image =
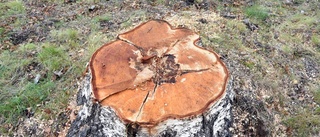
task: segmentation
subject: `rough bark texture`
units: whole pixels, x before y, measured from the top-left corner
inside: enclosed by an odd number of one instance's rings
[[[220,101],[210,106],[206,112],[200,115],[191,118],[183,119],[170,119],[162,122],[156,126],[152,128],[143,128],[138,125],[134,124],[123,123],[119,118],[113,109],[109,107],[103,107],[99,104],[92,101],[92,91],[90,82],[91,78],[91,75],[89,71],[84,79],[78,93],[77,101],[78,105],[81,105],[82,107],[78,114],[77,118],[74,120],[70,128],[67,136],[101,136],[112,137],[133,136],[131,137],[140,136],[144,137],[151,136],[178,137],[182,136],[186,137],[190,136],[202,136],[206,137],[219,136],[231,136],[229,129],[232,123],[231,104],[233,99],[232,82],[232,78],[230,78],[227,88],[226,94],[220,100]]]

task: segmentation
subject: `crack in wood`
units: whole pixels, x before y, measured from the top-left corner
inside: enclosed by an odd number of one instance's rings
[[[136,117],[136,122],[141,113],[144,106],[147,101],[147,100],[149,97],[150,92],[149,90],[145,98],[144,97],[144,101],[143,101],[141,106],[140,106],[138,115]],[[154,94],[158,86],[158,84],[155,84],[154,88],[151,95],[153,99],[154,95]]]
[[[205,68],[207,69],[193,70],[181,70],[180,72],[180,76],[181,76],[188,73],[201,72],[209,70],[211,68]]]
[[[154,96],[154,94],[158,86],[158,84],[155,84],[152,94],[152,99]]]
[[[158,87],[159,86],[163,83],[174,83],[177,81],[175,80],[177,76],[181,76],[188,73],[193,73],[206,71],[210,69],[210,68],[203,69],[197,70],[180,70],[180,69],[179,65],[181,64],[175,62],[175,55],[169,54],[168,53],[176,46],[179,41],[180,40],[177,40],[171,45],[167,48],[165,52],[160,55],[148,55],[143,48],[127,40],[119,38],[120,40],[125,42],[133,46],[139,50],[141,54],[142,58],[141,59],[142,64],[148,64],[154,67],[152,67],[154,72],[154,76],[142,82],[143,83],[152,79],[153,77],[153,81],[155,84],[153,90],[149,90],[145,97],[144,98],[139,109],[139,111],[135,118],[136,122],[141,115],[144,107],[149,97],[150,98],[154,98],[155,93]],[[109,97],[130,89],[134,89],[137,87],[129,87],[122,90],[113,93],[105,97],[99,101],[97,102],[101,103]],[[111,86],[105,86],[107,87],[101,87],[103,88],[107,88]],[[153,66],[152,64],[154,60],[155,64]],[[137,78],[136,76],[133,80]]]
[[[139,109],[138,115],[136,116],[135,121],[137,121],[137,120],[140,115],[142,111],[142,109],[144,106],[147,100],[150,93],[150,92],[149,90],[143,101]]]
[[[101,103],[102,102],[111,96],[115,95],[123,91],[125,91],[131,89],[132,90],[136,88],[134,87],[129,87],[131,88],[126,88],[122,90],[120,90],[111,94],[110,94],[102,99],[97,101],[99,102],[97,103]]]
[[[152,89],[151,97],[153,98],[157,88],[162,83],[176,83],[175,79],[177,76],[181,76],[185,74],[190,73],[201,72],[209,70],[209,68],[205,69],[195,70],[179,70],[179,67],[174,69],[175,68],[169,68],[173,66],[168,66],[168,63],[174,63],[174,65],[180,65],[174,61],[175,56],[167,53],[171,51],[173,47],[175,47],[180,40],[176,40],[173,44],[166,49],[166,51],[159,56],[155,55],[151,55],[149,56],[145,53],[143,48],[127,40],[119,38],[119,40],[123,41],[137,48],[140,52],[142,56],[142,60],[141,58],[142,63],[146,63],[147,64],[152,65],[150,61],[151,59],[155,59],[156,64],[155,64],[154,68],[155,72],[155,76],[153,77],[153,81],[155,84],[153,91]],[[102,102],[111,96],[115,95],[123,91],[129,90],[129,89],[133,90],[137,87],[129,87],[122,90],[120,90],[109,95],[98,101],[100,103]],[[162,79],[167,75],[163,74],[164,76],[158,76],[163,73],[165,73],[166,69],[172,71],[176,70],[176,72],[172,74],[168,73],[169,76],[169,74],[173,77],[170,79],[166,80]],[[141,114],[142,109],[148,98],[150,93],[149,94],[149,90],[146,96],[143,101],[142,105],[140,107],[139,112],[136,118]],[[167,65],[166,68],[159,69],[159,66],[164,65],[160,63],[162,62],[164,57],[168,57],[166,58],[168,59],[163,62]],[[100,87],[103,88],[108,88],[111,86],[106,86],[104,87]],[[143,83],[150,80],[151,79],[148,79],[141,83]],[[168,58],[172,56],[172,57],[173,58],[169,59]]]

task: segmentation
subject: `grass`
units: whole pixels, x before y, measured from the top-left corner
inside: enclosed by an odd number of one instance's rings
[[[46,43],[41,46],[43,47],[38,54],[37,57],[39,61],[40,62],[50,71],[54,71],[59,70],[65,67],[67,67],[71,65],[71,61],[67,55],[65,53],[67,52],[62,49],[62,48],[57,46],[52,43]]]
[[[284,124],[295,131],[294,136],[305,137],[318,135],[320,128],[320,115],[318,114],[314,114],[314,112],[306,111],[291,117],[284,121]]]
[[[23,2],[19,0],[15,0],[8,2],[3,5],[5,6],[9,9],[7,9],[7,13],[5,14],[13,15],[17,15],[25,13],[25,8]]]
[[[285,53],[290,55],[293,54],[293,51],[290,46],[286,45],[283,45],[281,48],[281,50]]]
[[[320,104],[320,89],[319,84],[317,88],[319,89],[315,89],[314,93],[313,91],[314,97],[314,101],[319,104]]]
[[[0,28],[0,46],[3,42],[8,40],[8,35],[10,35],[4,32],[9,31],[3,26],[6,26],[1,24],[11,24],[12,26],[19,27],[27,22],[25,20],[26,10],[23,1],[18,0],[14,0],[12,1],[0,3],[0,21],[1,19]],[[5,21],[6,19],[10,19],[9,21]],[[6,22],[1,22],[4,21]]]
[[[320,46],[320,35],[313,35],[311,38],[312,43],[316,46]]]
[[[316,136],[319,134],[320,128],[320,107],[316,105],[316,106],[309,108],[307,108],[300,110],[298,114],[287,117],[283,122],[286,126],[294,130],[293,135],[296,136],[306,137],[311,136]],[[313,85],[312,83],[310,90],[311,90],[313,95],[313,99],[315,103],[320,104],[320,89],[319,85]]]
[[[57,29],[51,30],[46,40],[41,42],[29,43],[23,43],[16,46],[17,48],[11,49],[11,45],[8,49],[1,50],[0,55],[0,89],[1,93],[0,102],[0,121],[3,125],[16,123],[18,119],[26,116],[26,111],[30,111],[36,116],[48,120],[54,120],[56,116],[64,109],[68,103],[70,95],[73,95],[77,88],[72,86],[80,78],[84,70],[89,59],[93,52],[103,44],[109,41],[111,35],[107,35],[100,32],[95,32],[100,28],[99,23],[94,23],[89,27],[96,28],[91,31],[88,36],[84,36],[80,30],[76,28],[78,24],[73,25],[73,27],[66,28],[66,22],[61,21],[54,25]],[[19,15],[25,13],[23,2],[19,1],[5,2],[11,11],[0,18],[7,19],[14,15]],[[6,33],[7,29],[1,27],[0,30],[1,40],[6,40],[11,36]],[[111,19],[110,14],[105,14],[96,18],[97,21],[106,21]],[[1,133],[5,133],[10,134],[5,126],[0,126]],[[15,23],[11,24],[13,26],[22,25],[19,20],[15,20]],[[40,74],[40,78],[38,83],[34,82],[35,77]],[[59,71],[63,74],[59,77],[53,72]],[[87,21],[92,22],[90,18],[78,18]],[[44,110],[51,110],[50,114],[44,113]],[[0,9],[4,11],[5,7],[1,4]],[[29,70],[30,66],[34,69]],[[31,64],[39,64],[35,66]],[[75,23],[70,21],[69,26],[71,23]]]
[[[320,107],[316,106],[320,104],[320,89],[312,90],[309,85],[304,94],[310,94],[314,97],[313,100],[317,105],[303,106],[305,104],[291,98],[287,95],[290,89],[285,87],[283,84],[286,79],[292,81],[293,77],[299,81],[301,78],[298,73],[306,67],[300,59],[310,56],[312,54],[307,54],[297,55],[298,51],[301,51],[314,54],[314,58],[319,57],[319,52],[317,53],[312,47],[318,47],[319,43],[318,26],[316,23],[319,17],[318,13],[310,11],[308,7],[302,8],[301,6],[299,12],[295,12],[295,10],[282,5],[278,6],[263,5],[263,2],[259,1],[255,5],[248,7],[244,7],[244,14],[261,28],[255,33],[249,34],[247,32],[236,25],[233,20],[228,21],[225,34],[220,34],[220,38],[224,38],[219,44],[228,47],[232,46],[235,50],[237,45],[243,44],[246,48],[240,48],[235,51],[244,51],[249,54],[249,59],[241,57],[238,58],[242,64],[247,68],[249,68],[254,80],[261,85],[260,88],[266,87],[271,89],[270,92],[277,95],[268,94],[275,100],[279,100],[280,108],[283,107],[290,110],[289,112],[277,108],[277,110],[281,115],[283,117],[282,122],[288,129],[287,135],[298,136],[315,136],[319,134],[320,130]],[[268,45],[275,50],[266,50],[261,47],[252,46],[250,42],[252,38],[261,42],[263,46]],[[249,48],[256,48],[261,49],[258,54],[254,54]],[[279,34],[277,39],[273,38],[275,31]],[[298,104],[290,106],[290,101],[298,102]],[[262,73],[264,73],[262,81],[258,76]],[[301,14],[300,10],[310,13],[308,14]],[[274,13],[275,15],[269,14],[268,9]],[[272,21],[275,21],[279,24],[271,24]],[[306,109],[296,109],[300,107],[304,107]],[[244,38],[239,34],[245,34]],[[261,70],[252,68],[260,68],[261,65]],[[248,43],[243,43],[243,41],[248,41]],[[263,59],[265,61],[259,61],[259,59]],[[302,3],[300,1],[294,4]],[[295,65],[292,61],[293,59],[296,64]],[[269,83],[274,84],[275,86],[268,84]],[[290,107],[294,107],[295,109],[290,109]],[[287,90],[286,94],[282,93]],[[309,33],[309,37],[305,36]],[[319,82],[318,78],[315,82]]]
[[[78,42],[79,35],[80,35],[78,31],[75,29],[69,28],[67,29],[55,30],[51,31],[51,32],[50,36],[51,34],[52,39],[57,40],[57,42],[61,44],[63,43],[63,45],[68,45],[66,46],[74,48],[78,45],[81,45]]]
[[[51,115],[57,114],[66,107],[70,95],[71,95],[70,91],[75,91],[74,87],[70,86],[82,73],[85,68],[86,60],[72,62],[72,59],[69,54],[74,50],[77,52],[80,44],[78,39],[81,35],[77,29],[68,28],[66,29],[59,29],[52,31],[48,40],[38,43],[23,43],[15,46],[11,44],[5,48],[0,50],[0,89],[1,93],[0,102],[0,127],[1,133],[8,133],[8,130],[5,125],[11,125],[16,123],[19,118],[26,116],[27,111],[29,111],[35,115],[40,117],[44,116],[43,109],[49,109],[54,110]],[[9,40],[10,34],[12,30],[8,30],[11,26],[16,32],[25,25],[26,21],[25,14],[26,16],[26,10],[24,2],[16,0],[2,3],[0,6],[0,14],[3,21],[8,20],[13,22],[7,24],[7,27],[0,27],[1,43]],[[62,28],[65,22],[58,22],[59,24],[54,24],[55,27]],[[56,76],[53,71],[62,71],[62,76]],[[38,82],[34,82],[34,80],[37,75],[41,75]],[[49,118],[54,119],[55,115]]]
[[[252,70],[254,68],[255,64],[254,62],[248,61],[244,61],[243,64],[248,68]]]
[[[263,7],[259,5],[253,5],[253,6],[246,8],[245,11],[246,16],[249,16],[247,17],[255,19],[259,20],[264,21],[268,18],[269,15],[267,10]]]
[[[28,57],[27,53],[33,50],[37,49],[35,44],[28,43],[20,47],[16,51],[12,52],[8,50],[3,51],[0,55],[2,59],[0,62],[0,89],[2,93],[0,108],[1,117],[5,117],[6,118],[5,122],[9,122],[16,121],[16,117],[20,115],[24,115],[21,113],[28,108],[35,108],[35,106],[45,100],[48,96],[54,89],[55,85],[48,77],[44,79],[38,83],[33,83],[33,80],[28,80],[27,75],[25,71],[26,67],[34,61],[36,61],[35,59]],[[54,60],[55,58],[50,57],[51,61],[55,62]],[[57,51],[55,51],[55,54],[60,53]],[[42,55],[44,52],[41,52]]]
[[[0,12],[0,16],[1,15],[0,19],[4,20],[4,19],[9,17],[13,19],[13,26],[17,27],[21,27],[19,26],[26,24],[26,11],[25,6],[23,2],[24,1],[17,0],[13,0],[15,1],[10,1],[3,4],[3,7],[0,6],[0,9],[5,10],[5,12],[1,14]]]
[[[286,27],[292,29],[294,30],[295,29],[310,29],[314,26],[316,26],[318,18],[317,16],[309,16],[299,13],[298,13],[294,15],[290,18],[290,22],[287,24],[291,26]]]
[[[0,27],[0,36],[2,36],[5,30],[3,27]]]
[[[7,117],[6,122],[14,121],[18,120],[16,118],[20,115],[27,115],[22,113],[27,110],[27,108],[37,109],[37,105],[41,103],[46,99],[47,99],[50,94],[50,92],[54,91],[55,87],[55,83],[48,81],[44,81],[37,84],[31,82],[27,82],[23,89],[21,89],[19,93],[14,96],[10,97],[10,99],[6,99],[6,101],[2,103],[1,104],[0,109],[0,113],[5,114],[2,116]],[[34,111],[36,110],[32,110],[30,111]]]
[[[55,119],[55,117],[60,111],[65,109],[72,91],[75,91],[74,87],[70,86],[82,73],[85,68],[85,62],[71,62],[70,58],[67,50],[52,43],[46,42],[48,43],[40,44],[29,43],[20,46],[17,50],[13,51],[5,50],[0,54],[1,59],[0,64],[0,89],[1,93],[0,102],[0,113],[1,123],[5,125],[8,124],[13,124],[17,122],[19,118],[28,116],[27,113],[31,113],[37,116],[45,118],[47,114],[43,114],[44,109],[50,109],[52,112],[47,120]],[[36,67],[32,70],[27,70],[32,63],[37,63],[39,68]],[[54,71],[61,71],[62,69],[63,75],[58,78],[54,73]],[[38,83],[34,83],[34,77],[39,74],[41,76]],[[0,125],[0,130],[7,134],[7,129]],[[35,54],[31,55],[30,56],[30,52]]]
[[[235,33],[239,33],[239,34],[248,32],[248,29],[247,29],[245,24],[241,22],[234,20],[230,20],[232,21],[228,21],[226,24],[227,28],[232,29],[235,31],[237,32]]]
[[[90,55],[92,55],[100,46],[109,41],[111,41],[110,37],[109,37],[106,35],[100,32],[94,32],[89,35],[87,39],[88,53],[86,56],[88,61],[90,57]]]
[[[106,14],[94,17],[93,20],[95,22],[108,21],[110,21],[112,19],[112,15],[108,13]]]

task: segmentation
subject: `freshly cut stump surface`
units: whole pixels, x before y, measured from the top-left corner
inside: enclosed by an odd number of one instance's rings
[[[231,82],[228,82],[229,75],[226,67],[215,52],[207,50],[196,45],[199,39],[199,35],[188,29],[184,28],[173,28],[168,22],[161,20],[150,20],[127,32],[119,35],[117,40],[104,45],[95,52],[89,63],[89,69],[79,89],[77,101],[82,107],[69,129],[68,136],[103,136],[118,137],[127,136],[131,137],[142,136],[190,137],[197,136],[211,137],[214,136],[230,136],[229,128],[232,122],[231,113],[231,106],[233,95]]]
[[[95,52],[90,62],[90,70],[92,73],[92,85],[95,98],[104,106],[109,106],[115,109],[117,114],[126,122],[137,123],[143,126],[153,126],[164,120],[171,118],[183,118],[200,114],[209,107],[208,106],[216,101],[224,94],[228,77],[228,73],[226,67],[221,61],[216,53],[204,49],[194,44],[199,40],[199,36],[190,30],[185,28],[174,28],[165,21],[157,20],[151,20],[139,26],[128,32],[119,35],[119,40],[106,44]]]

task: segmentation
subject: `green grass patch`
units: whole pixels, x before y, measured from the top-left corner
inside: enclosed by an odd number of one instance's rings
[[[320,104],[320,87],[317,87],[319,88],[315,91],[314,91],[313,95],[314,93],[314,101],[319,104]]]
[[[2,36],[5,31],[6,30],[2,27],[0,27],[0,36]],[[2,39],[2,38],[1,37],[1,39]]]
[[[98,16],[97,16],[93,18],[93,21],[96,22],[104,21],[108,21],[112,19],[112,15],[110,14],[106,14]]]
[[[308,29],[312,27],[312,26],[316,26],[317,22],[317,17],[309,16],[307,16],[303,14],[297,13],[299,14],[296,14],[290,18],[291,23],[289,27],[289,28],[296,29]]]
[[[248,61],[243,61],[242,63],[248,68],[252,70],[254,68],[255,64],[254,62]]]
[[[226,26],[230,29],[234,29],[235,32],[238,33],[238,34],[247,32],[248,30],[245,24],[237,20],[230,20],[229,22],[228,20]]]
[[[88,61],[92,54],[105,43],[110,42],[111,40],[111,38],[104,34],[100,32],[93,32],[95,33],[91,33],[88,37],[87,39],[88,51],[86,57],[89,57],[86,60]]]
[[[51,34],[50,34],[52,38],[56,40],[60,43],[66,46],[68,46],[72,48],[74,48],[79,45],[81,45],[78,42],[78,38],[80,34],[76,29],[60,29],[62,30],[57,30],[51,31]]]
[[[25,17],[26,11],[25,6],[23,2],[24,1],[17,0],[12,1],[6,2],[0,5],[0,19],[3,20],[7,21],[10,24],[16,27],[21,27],[19,26],[26,23],[26,21]]]
[[[317,25],[318,20],[319,16],[309,16],[299,13],[297,13],[291,16],[287,17],[287,19],[278,26],[278,29],[282,32],[291,33],[288,35],[293,35],[302,34],[304,30],[305,31],[309,31],[310,29],[315,31],[316,32],[318,28],[316,28],[320,25]]]
[[[312,43],[317,46],[320,46],[320,35],[313,35],[311,38]]]
[[[19,53],[24,55],[27,54],[32,51],[36,51],[37,49],[37,45],[36,45],[33,43],[26,43],[26,44],[19,46],[18,50],[16,51],[19,52]]]
[[[259,5],[256,5],[249,7],[245,9],[245,12],[246,16],[249,16],[247,17],[252,18],[264,21],[265,20],[267,19],[269,15],[268,16],[268,11],[263,7]]]
[[[123,22],[120,24],[121,28],[130,28],[128,27],[132,26],[132,22],[129,18],[129,20],[127,20]]]
[[[23,25],[27,23],[26,18],[26,11],[25,6],[23,1],[19,0],[11,0],[13,1],[3,2],[0,5],[0,21],[1,19],[0,26],[0,40],[1,44],[3,41],[10,39],[8,38],[8,34],[5,32],[13,31],[11,30],[5,30],[9,28],[10,27],[2,27],[8,24],[10,26],[15,29],[19,28]]]
[[[291,34],[289,33],[291,32],[284,32],[279,36],[279,40],[284,41],[286,41],[286,44],[289,45],[293,45],[293,43],[297,44],[301,44],[303,42],[302,35],[295,36]]]
[[[64,50],[60,47],[59,47],[52,43],[45,43],[42,47],[41,51],[38,53],[37,57],[40,63],[44,65],[48,70],[52,72],[52,71],[59,70],[65,67],[70,66],[72,62],[71,61]]]
[[[14,51],[5,50],[0,53],[0,89],[1,93],[0,100],[0,114],[1,122],[15,124],[19,118],[26,115],[26,109],[28,108],[37,115],[42,114],[43,107],[48,108],[57,112],[65,107],[69,98],[70,92],[75,90],[70,84],[79,76],[81,76],[81,72],[85,69],[85,63],[81,62],[71,62],[66,49],[58,46],[53,43],[36,44],[32,43],[26,43],[28,44],[21,45]],[[62,69],[63,68],[71,68],[63,74],[59,80],[51,79],[54,76],[53,71]],[[30,72],[27,71],[28,65],[33,62],[40,63],[42,67],[36,69]],[[28,79],[28,75],[34,75],[41,73],[47,73],[41,76],[39,83],[34,83],[33,79]],[[41,103],[41,107],[37,105]],[[44,101],[48,103],[43,104]],[[54,116],[50,117],[54,119]]]
[[[317,107],[315,110],[315,114],[318,115],[320,115],[320,107]]]
[[[23,73],[22,71],[24,66],[28,64],[33,60],[28,58],[27,58],[23,55],[17,52],[11,52],[7,50],[4,50],[0,55],[1,60],[0,61],[0,82],[1,86],[0,87],[0,91],[6,91],[4,90],[8,88],[7,87],[6,85],[11,83],[12,84],[17,84],[13,81],[20,81],[24,79],[18,79],[16,78],[20,76],[18,75],[23,75]]]
[[[28,58],[26,54],[28,49],[36,49],[36,46],[33,44],[26,44],[21,46],[17,50],[12,52],[8,50],[3,51],[0,55],[1,60],[0,61],[0,89],[1,93],[0,100],[0,118],[4,118],[4,122],[10,123],[17,120],[19,116],[21,116],[26,109],[27,108],[35,108],[36,105],[40,103],[45,99],[46,99],[50,91],[55,87],[54,83],[53,83],[48,80],[41,81],[39,84],[31,83],[34,81],[28,81],[26,73],[25,67],[35,59]]]
[[[202,35],[203,41],[205,45],[212,45],[211,42],[214,45],[219,45],[225,49],[223,50],[239,50],[239,52],[244,51],[246,51],[248,48],[244,46],[242,39],[241,33],[244,33],[246,30],[242,27],[245,27],[239,23],[241,22],[231,21],[233,20],[226,22],[227,26],[228,26],[224,33],[218,33],[216,37],[211,37],[211,38],[205,35]]]
[[[7,13],[5,14],[12,15],[21,14],[25,13],[26,10],[25,9],[24,3],[22,1],[18,0],[14,0],[6,3],[3,4],[7,7]]]
[[[320,115],[316,115],[310,111],[306,111],[293,116],[292,116],[285,120],[284,123],[285,125],[294,130],[294,136],[305,137],[316,135],[319,133],[320,127]]]
[[[287,45],[283,45],[281,48],[281,50],[285,53],[291,55],[289,54],[293,54],[293,49],[291,47]]]
[[[11,97],[6,99],[7,100],[1,103],[0,104],[0,113],[6,118],[6,122],[15,121],[17,117],[17,116],[21,115],[23,111],[24,111],[28,108],[32,108],[35,109],[37,104],[39,104],[43,101],[48,98],[49,93],[53,91],[55,87],[54,83],[49,81],[45,81],[37,84],[28,82],[25,86],[25,89],[23,89],[17,94]]]

